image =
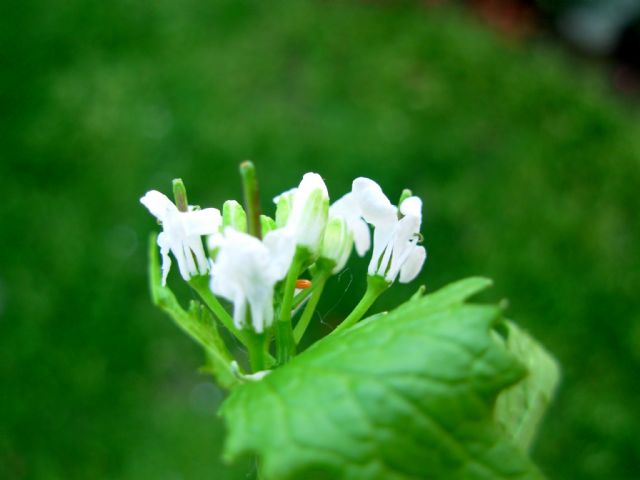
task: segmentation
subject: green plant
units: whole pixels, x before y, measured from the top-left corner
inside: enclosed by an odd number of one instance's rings
[[[406,189],[394,207],[373,180],[356,178],[352,191],[330,206],[325,184],[317,174],[306,174],[298,188],[277,196],[275,220],[261,215],[254,166],[246,162],[240,167],[244,177],[246,211],[235,201],[226,202],[222,215],[216,210],[189,207],[181,180],[174,181],[175,204],[158,192],[150,191],[140,200],[163,225],[161,236],[151,236],[149,260],[152,298],[205,350],[208,370],[230,394],[220,409],[229,431],[224,454],[230,461],[242,454],[257,455],[260,479],[341,479],[370,480],[430,478],[449,479],[534,479],[543,477],[527,455],[538,424],[559,380],[556,362],[531,337],[503,318],[501,306],[470,304],[466,300],[492,283],[482,278],[465,279],[425,296],[422,286],[408,302],[388,313],[384,312],[361,321],[376,299],[396,281],[409,282],[419,273],[427,253],[420,244],[421,200]],[[355,242],[361,255],[369,249],[368,222],[375,227],[366,293],[355,308],[334,331],[298,355],[297,351],[327,279],[342,270]],[[169,252],[177,260],[181,275],[200,296],[185,311],[165,282],[171,263]],[[250,360],[242,366],[228,344],[240,344]],[[296,294],[296,286],[307,269],[313,280]],[[215,295],[234,301],[233,317],[227,312]],[[205,261],[200,235],[208,235],[209,261]],[[156,245],[160,246],[164,265],[160,267]],[[296,311],[304,311],[293,329]],[[223,327],[231,338],[225,340],[219,328]]]

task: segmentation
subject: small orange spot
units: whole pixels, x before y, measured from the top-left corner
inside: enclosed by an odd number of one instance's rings
[[[298,289],[306,289],[311,287],[312,283],[310,280],[304,279],[298,279],[297,278],[295,287]]]

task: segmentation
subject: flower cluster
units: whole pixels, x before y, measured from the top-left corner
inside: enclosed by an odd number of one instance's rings
[[[164,289],[174,256],[181,276],[195,288],[221,322],[251,350],[260,349],[253,372],[287,361],[295,352],[295,347],[306,330],[327,278],[343,270],[353,248],[362,257],[373,247],[368,269],[369,288],[362,301],[341,327],[346,328],[360,319],[380,293],[397,280],[407,283],[418,275],[426,258],[426,249],[420,245],[421,200],[406,190],[397,206],[391,203],[377,183],[367,178],[355,178],[351,190],[331,205],[325,183],[318,173],[306,173],[298,186],[275,197],[275,217],[261,216],[256,192],[245,192],[245,209],[233,199],[224,203],[222,211],[214,208],[201,209],[188,205],[185,188],[180,180],[174,181],[175,203],[158,191],[148,191],[140,201],[163,226],[157,240],[162,260],[161,284]],[[233,316],[228,316],[215,297],[220,297],[233,303]],[[306,302],[306,306],[294,329],[291,316]],[[277,345],[277,360],[271,356],[268,345],[274,337]],[[311,278],[310,282],[299,281],[306,271]],[[255,347],[255,339],[259,339],[260,347]],[[369,227],[373,226],[373,242]]]

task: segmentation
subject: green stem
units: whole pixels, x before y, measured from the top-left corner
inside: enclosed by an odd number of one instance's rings
[[[259,334],[251,335],[251,340],[247,346],[252,373],[258,372],[266,369],[266,353],[265,344],[267,335],[263,333],[264,334]]]
[[[234,334],[240,341],[244,345],[248,347],[250,340],[248,337],[247,333],[236,328],[232,318],[220,303],[218,299],[213,294],[209,288],[208,283],[208,277],[204,276],[197,276],[190,279],[189,283],[191,286],[199,295],[205,303],[228,330]]]
[[[294,296],[292,303],[292,310],[296,309],[312,294],[315,289],[315,284],[314,284],[309,288],[303,289],[303,290]]]
[[[259,191],[255,167],[251,161],[245,161],[240,164],[240,173],[242,178],[244,197],[245,209],[247,214],[248,226],[248,233],[260,239],[262,236],[261,228]]]
[[[323,292],[324,287],[331,273],[323,270],[317,273],[312,279],[313,291],[311,297],[304,310],[302,315],[295,328],[293,333],[296,344],[299,344],[306,330],[315,311],[320,298]]]
[[[359,321],[367,312],[380,295],[390,286],[383,277],[377,276],[367,276],[367,289],[363,297],[346,319],[331,333],[331,335],[336,334],[349,328]]]
[[[295,354],[295,344],[291,319],[292,304],[296,281],[302,265],[301,256],[298,252],[296,252],[287,276],[284,289],[282,303],[280,309],[280,314],[276,326],[276,351],[278,364],[283,364],[288,362]]]

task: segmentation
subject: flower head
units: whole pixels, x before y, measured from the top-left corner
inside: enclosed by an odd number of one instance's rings
[[[206,274],[208,270],[208,264],[200,236],[216,233],[219,229],[221,222],[221,215],[218,209],[208,208],[200,210],[188,205],[187,211],[181,211],[166,195],[152,189],[139,200],[158,220],[162,224],[163,230],[159,235],[157,241],[162,257],[162,284],[165,285],[171,264],[170,251],[176,259],[181,276],[188,281],[192,276]]]
[[[262,241],[254,237],[227,227],[222,233],[209,237],[209,248],[217,250],[217,255],[211,266],[211,288],[213,293],[234,302],[234,323],[237,328],[243,328],[247,323],[247,304],[251,315],[251,324],[256,333],[261,333],[273,323],[273,297],[275,284],[284,278],[291,264],[295,249],[295,240],[286,229],[274,230],[266,234]]]
[[[369,275],[378,275],[383,277],[390,283],[394,282],[399,275],[399,282],[406,283],[414,279],[419,273],[426,258],[426,251],[424,247],[417,244],[420,237],[420,229],[422,217],[421,209],[423,204],[417,196],[411,196],[403,201],[399,209],[392,204],[382,191],[379,185],[372,180],[361,177],[354,180],[352,191],[356,203],[362,216],[366,221],[374,226],[374,236],[372,257],[368,269]]]

